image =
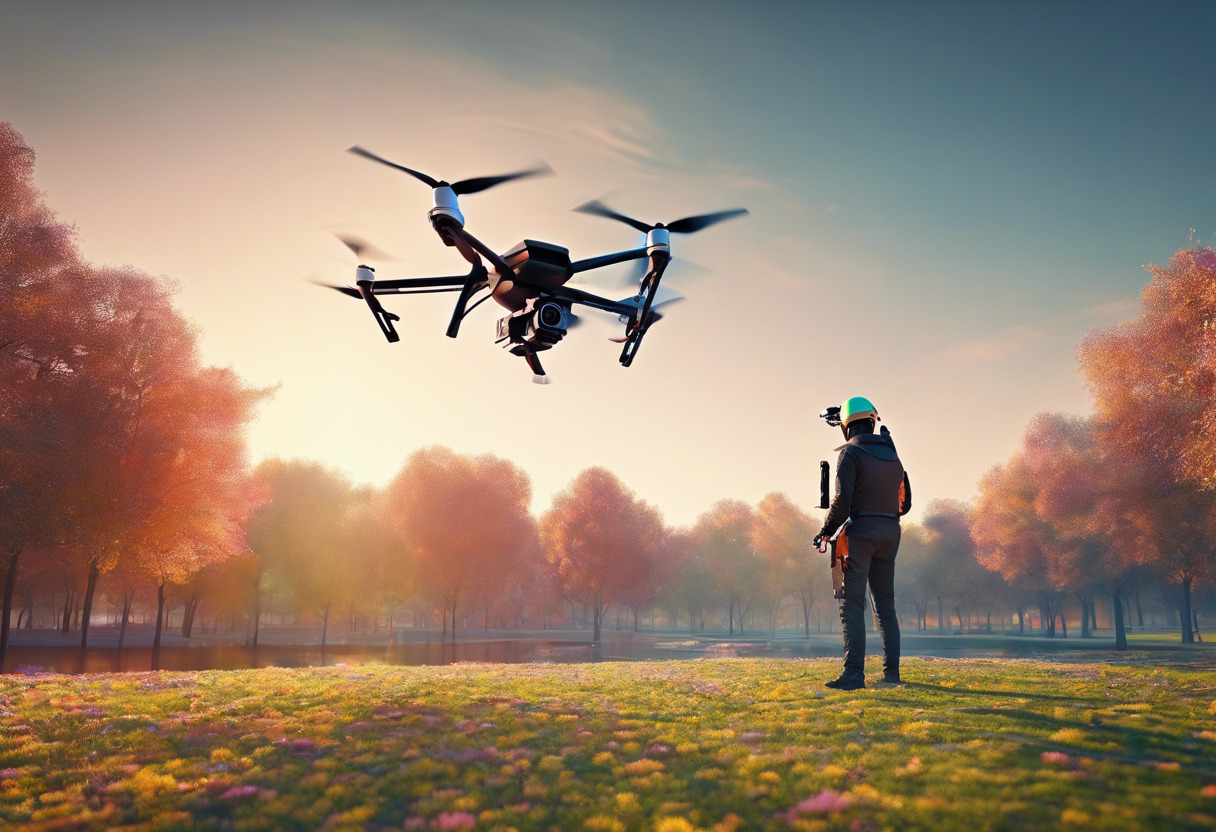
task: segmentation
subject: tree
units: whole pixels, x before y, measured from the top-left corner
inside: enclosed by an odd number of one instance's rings
[[[557,570],[561,584],[568,597],[587,604],[593,613],[593,641],[599,642],[604,611],[609,602],[623,603],[648,581],[653,559],[664,543],[665,529],[658,511],[637,497],[610,472],[602,468],[589,468],[580,473],[567,488],[555,496],[553,504],[540,521],[540,532],[547,557]]]
[[[671,578],[664,593],[672,607],[686,611],[689,616],[689,631],[693,632],[705,626],[705,613],[719,606],[721,598],[705,553],[699,546],[696,533],[691,529],[680,529],[670,532],[665,541],[663,559],[670,569]]]
[[[761,589],[765,565],[757,556],[753,540],[754,516],[752,508],[742,501],[725,499],[718,502],[698,518],[694,528],[695,535],[719,590],[728,603],[729,630],[733,635],[735,614],[738,613],[740,632],[743,632],[745,618]]]
[[[158,610],[153,645],[153,669],[158,669],[166,585],[187,583],[201,568],[246,550],[245,526],[260,497],[249,475],[243,430],[266,391],[246,387],[232,371],[208,367],[158,388],[143,427],[136,433],[139,485],[127,492],[132,521],[123,544],[158,585]]]
[[[512,463],[492,455],[470,457],[436,446],[416,451],[385,490],[386,508],[416,562],[419,586],[423,592],[440,604],[445,638],[450,614],[453,637],[456,631],[456,613],[459,602],[481,581],[505,582],[517,563],[537,544],[536,523],[528,511],[532,491],[528,475]]]
[[[1142,292],[1143,311],[1136,320],[1089,333],[1078,351],[1081,368],[1093,395],[1101,439],[1113,456],[1142,459],[1145,475],[1154,487],[1155,523],[1148,539],[1154,542],[1162,574],[1178,587],[1182,641],[1193,641],[1192,589],[1195,582],[1209,579],[1214,571],[1211,493],[1216,489],[1216,301],[1216,250],[1197,247],[1178,251],[1165,266],[1149,266],[1152,279]]]
[[[931,534],[922,526],[910,524],[902,528],[896,572],[897,598],[911,602],[915,611],[919,630],[927,630],[927,614],[930,603],[943,594],[947,575],[947,569],[941,548],[930,544]],[[939,621],[939,630],[944,628],[944,622]]]
[[[349,523],[355,507],[353,487],[343,475],[316,462],[272,459],[260,464],[255,474],[267,493],[269,501],[255,512],[250,522],[250,544],[269,569],[277,573],[287,587],[296,608],[318,613],[323,620],[321,645],[326,645],[330,612],[334,604],[349,602],[353,596],[358,575],[349,558],[356,537]]]
[[[82,388],[72,315],[73,297],[87,296],[89,274],[80,268],[70,228],[55,219],[32,184],[34,155],[10,124],[0,122],[0,388],[5,392],[0,398],[0,544],[5,576],[3,608],[0,612],[0,669],[5,659],[20,556],[28,545],[47,549],[62,537],[66,492],[70,489],[72,466],[86,446],[88,397]]]
[[[1054,533],[1049,523],[1036,512],[1034,504],[1040,490],[1041,476],[1051,463],[1051,449],[1035,446],[1033,430],[1027,430],[1021,447],[1007,463],[993,467],[981,480],[975,506],[972,533],[977,558],[984,567],[1000,574],[1014,588],[1032,594],[1038,602],[1046,636],[1054,639],[1056,618],[1065,595],[1052,579],[1050,572]]]
[[[752,536],[754,548],[764,565],[763,570],[768,596],[778,601],[792,592],[799,597],[803,614],[805,636],[810,636],[810,614],[818,593],[826,591],[830,569],[827,556],[816,551],[812,541],[816,530],[809,517],[782,493],[774,492],[763,497],[755,510]]]

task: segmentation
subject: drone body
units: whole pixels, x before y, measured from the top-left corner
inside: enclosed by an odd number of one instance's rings
[[[456,248],[471,266],[468,275],[377,280],[373,268],[362,264],[357,267],[355,285],[330,287],[366,302],[386,338],[393,343],[400,339],[393,325],[401,317],[383,310],[378,295],[459,292],[446,335],[456,338],[463,318],[490,297],[511,314],[497,321],[497,340],[513,354],[526,358],[537,383],[548,383],[537,354],[556,345],[579,320],[571,308],[579,304],[617,315],[626,328],[623,337],[612,340],[623,345],[619,363],[629,367],[648,328],[661,317],[656,299],[661,279],[670,259],[670,233],[690,233],[747,212],[741,209],[690,217],[665,225],[644,223],[616,212],[595,201],[575,209],[620,221],[646,234],[646,246],[573,262],[566,247],[528,239],[499,255],[467,231],[459,203],[459,196],[476,193],[504,182],[550,172],[546,167],[501,176],[476,178],[449,183],[392,162],[356,146],[349,151],[408,174],[433,188],[433,205],[427,218],[445,245]],[[575,274],[629,261],[646,261],[646,269],[633,296],[616,301],[566,285]],[[342,241],[359,257],[367,245],[349,238]]]

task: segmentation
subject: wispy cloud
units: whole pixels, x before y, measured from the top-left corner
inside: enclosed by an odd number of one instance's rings
[[[1112,323],[1132,315],[1138,307],[1138,301],[1133,298],[1121,298],[1065,312],[1048,319],[1037,325],[1020,324],[1002,330],[987,337],[951,346],[940,353],[939,357],[945,361],[972,363],[993,363],[1022,352],[1045,344],[1072,332],[1078,325],[1098,326]]]

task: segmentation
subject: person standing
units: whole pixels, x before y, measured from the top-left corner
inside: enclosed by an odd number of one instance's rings
[[[816,547],[847,523],[848,554],[843,575],[843,596],[840,609],[845,656],[843,674],[825,685],[834,689],[853,690],[865,687],[864,663],[866,646],[865,595],[868,584],[874,602],[883,646],[883,683],[900,684],[900,631],[895,609],[894,588],[895,561],[901,534],[899,518],[910,509],[910,486],[888,430],[874,433],[879,416],[871,401],[863,397],[851,397],[839,408],[839,423],[845,438],[837,464],[834,497],[823,526],[815,540]]]

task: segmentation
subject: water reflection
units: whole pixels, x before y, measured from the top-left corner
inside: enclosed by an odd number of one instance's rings
[[[295,667],[371,663],[399,665],[441,665],[459,662],[483,662],[498,663],[627,661],[731,656],[803,658],[840,657],[841,647],[838,635],[826,634],[806,638],[790,637],[739,639],[640,634],[608,636],[599,645],[577,638],[526,638],[329,645],[268,644],[253,648],[232,644],[165,645],[161,651],[161,666],[166,670],[244,669],[262,667]],[[904,638],[904,654],[941,657],[1046,657],[1068,652],[1070,660],[1085,651],[1110,651],[1108,639],[1044,639],[1040,637],[911,635]],[[79,648],[64,646],[35,646],[18,644],[11,646],[5,670],[21,672],[141,672],[151,669],[151,647],[126,647],[120,655],[111,645],[89,648],[82,664]],[[880,648],[876,637],[870,646],[872,653]],[[1168,648],[1137,645],[1137,650]]]

